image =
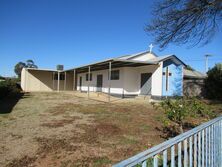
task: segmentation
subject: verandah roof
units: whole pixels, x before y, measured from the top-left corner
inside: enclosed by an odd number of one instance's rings
[[[148,65],[155,65],[159,64],[157,62],[153,63],[155,62],[144,61],[144,62],[132,60],[126,60],[115,58],[117,59],[109,59],[104,61],[91,64],[86,65],[79,67],[67,70],[64,71],[71,71],[76,70],[77,74],[78,73],[88,72],[89,67],[90,67],[90,71],[94,71],[101,70],[109,69],[109,64],[111,61],[112,70],[113,68],[126,67],[136,67]]]

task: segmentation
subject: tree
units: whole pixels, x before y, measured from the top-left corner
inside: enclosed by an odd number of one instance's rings
[[[21,78],[21,72],[23,68],[38,68],[37,65],[35,65],[33,60],[27,60],[26,63],[22,62],[18,62],[15,66],[14,69],[14,71],[19,78]]]
[[[188,64],[185,68],[188,70],[193,71],[195,71],[195,69],[189,65]]]
[[[222,82],[222,63],[218,64],[217,64],[211,69],[207,72],[207,78],[205,80],[205,88],[206,96],[211,99],[215,99],[222,100],[222,86],[221,88]]]
[[[29,60],[26,61],[26,67],[29,68],[38,68],[37,65],[34,64],[34,61],[29,59]]]
[[[169,43],[173,43],[178,45],[187,43],[191,41],[191,46],[199,45],[204,45],[211,41],[212,38],[219,29],[218,26],[222,20],[222,0],[165,0],[160,2],[160,1],[155,4],[153,8],[154,8],[153,12],[154,18],[151,23],[146,26],[145,30],[149,33],[155,37],[155,41],[161,48],[165,48]]]
[[[24,67],[26,67],[26,64],[22,62],[19,62],[15,65],[14,70],[14,71],[19,78],[21,78],[21,72]]]

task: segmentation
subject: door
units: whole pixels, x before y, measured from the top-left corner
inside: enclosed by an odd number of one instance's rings
[[[142,73],[141,76],[141,89],[140,94],[143,95],[151,95],[151,91],[152,77],[152,73]]]
[[[102,91],[103,79],[103,75],[99,74],[101,75],[97,75],[97,90],[95,91],[101,92]]]
[[[80,75],[79,82],[80,91],[82,91],[82,77]]]

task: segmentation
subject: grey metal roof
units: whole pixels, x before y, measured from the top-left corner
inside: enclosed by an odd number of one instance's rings
[[[184,65],[185,66],[187,66],[185,63],[176,56],[174,55],[164,55],[166,56],[155,57],[157,58],[150,59],[150,61],[155,62],[161,62],[169,59],[173,59],[176,64],[179,64],[180,63]]]
[[[38,71],[44,71],[53,72],[57,72],[57,70],[49,69],[45,69],[31,68],[26,68],[27,70]]]
[[[151,52],[149,52],[150,51],[145,51],[143,52],[142,52],[130,55],[121,56],[116,58],[112,58],[101,61],[96,62],[69,69],[62,71],[70,71],[77,70],[80,72],[87,71],[87,70],[89,66],[92,68],[91,70],[107,69],[109,65],[109,62],[112,62],[112,68],[125,67],[134,67],[146,65],[153,65],[157,64],[162,61],[164,61],[168,59],[172,59],[176,62],[174,63],[182,63],[185,67],[186,65],[186,64],[174,55],[159,56],[159,57],[154,53],[152,51],[151,54],[152,54],[156,57],[146,61],[132,60],[132,59]],[[30,69],[28,70],[33,70],[50,71],[58,71],[56,70],[38,69]]]
[[[149,51],[144,51],[142,52],[141,52],[134,54],[123,56],[118,57],[116,58],[122,59],[129,60],[136,57],[140,56],[144,54],[149,53]]]
[[[184,68],[183,74],[184,72],[184,78],[193,78],[202,79],[206,78],[206,75],[198,71],[194,71],[190,70]]]
[[[149,51],[146,51],[142,52],[130,55],[120,56],[116,58],[112,58],[101,61],[100,61],[93,63],[88,64],[73,68],[66,70],[63,71],[68,71],[76,69],[84,68],[87,67],[88,69],[88,66],[92,66],[102,64],[106,64],[111,61],[112,62],[125,62],[125,65],[127,61],[132,64],[135,63],[138,65],[139,64],[143,65],[146,64],[155,64],[158,62],[146,61],[138,61],[130,60],[133,58],[144,54],[149,53]]]
[[[80,73],[83,72],[87,72],[90,65],[90,70],[92,71],[108,69],[109,67],[109,62],[113,63],[111,64],[112,68],[129,67],[135,67],[147,65],[154,65],[158,64],[158,63],[146,61],[127,60],[117,58],[115,59],[111,59],[104,61],[91,64],[90,64],[83,66],[78,67],[70,70],[64,70],[67,71],[75,70]]]

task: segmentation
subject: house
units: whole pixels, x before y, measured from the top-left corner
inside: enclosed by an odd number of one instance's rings
[[[198,71],[194,70],[189,70],[185,68],[184,69],[183,86],[183,94],[186,96],[196,96],[200,97],[204,96],[205,92],[204,87],[204,81],[206,77],[206,74],[204,74]]]
[[[149,96],[156,100],[167,96],[183,96],[183,68],[187,65],[174,55],[158,56],[150,51],[146,51],[140,53],[113,58],[98,62],[66,70],[56,71],[58,70],[36,69],[25,68],[22,70],[21,83],[22,89],[25,91],[62,91],[67,90],[71,91],[76,90],[84,92],[104,92],[113,95],[125,97],[128,96],[136,96],[138,95]]]

